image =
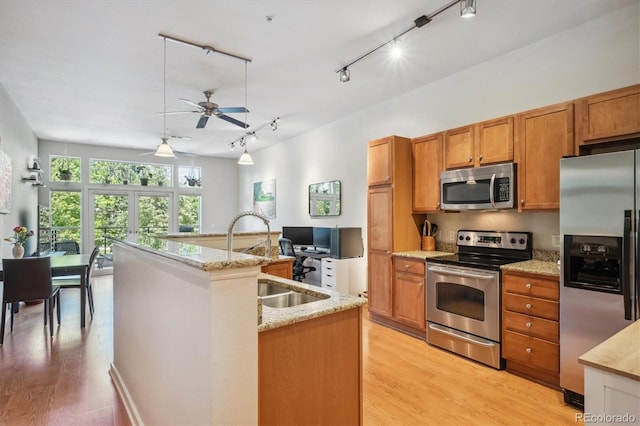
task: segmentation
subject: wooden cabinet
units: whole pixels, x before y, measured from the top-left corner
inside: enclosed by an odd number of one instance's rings
[[[455,169],[469,167],[476,167],[490,164],[514,161],[514,116],[507,116],[471,125],[448,130],[444,134],[444,155],[445,169]]]
[[[418,224],[423,218],[415,219],[412,215],[412,178],[411,139],[395,136],[369,142],[368,161],[368,181],[370,186],[368,193],[368,306],[373,320],[393,319],[393,284],[392,252],[397,251],[419,250],[420,246],[420,229]]]
[[[292,273],[294,257],[286,257],[282,256],[280,259],[274,260],[270,263],[261,267],[261,272],[289,279],[292,279]]]
[[[507,369],[553,386],[559,387],[559,279],[552,277],[533,274],[508,271],[503,271],[502,275],[503,287],[503,356],[507,361]]]
[[[559,210],[559,197],[560,159],[564,156],[574,154],[573,135],[573,103],[564,103],[533,110],[518,114],[516,121],[516,138],[514,156],[518,166],[517,174],[518,186],[518,211],[531,210],[537,211],[552,210]]]
[[[580,147],[598,143],[608,142],[640,137],[640,85],[631,86],[575,100],[576,116],[576,129],[575,148],[577,153]]]
[[[419,213],[440,212],[440,174],[443,169],[442,156],[442,147],[443,133],[438,133],[412,139],[413,167],[413,211]]]
[[[394,283],[393,288],[394,310],[393,315],[396,320],[415,328],[423,334],[426,330],[425,305],[425,261],[398,256],[394,256]]]

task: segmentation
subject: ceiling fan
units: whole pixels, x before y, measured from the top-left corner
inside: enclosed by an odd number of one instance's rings
[[[204,91],[204,93],[206,100],[198,103],[182,98],[178,98],[182,101],[196,108],[196,110],[167,112],[166,114],[195,113],[199,113],[202,114],[195,128],[203,128],[205,127],[210,116],[213,115],[230,123],[246,129],[250,126],[243,122],[228,116],[224,113],[243,113],[250,112],[244,107],[219,107],[218,104],[211,102],[210,98],[214,91]]]

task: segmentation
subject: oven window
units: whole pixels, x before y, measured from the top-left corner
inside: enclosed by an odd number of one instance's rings
[[[453,283],[443,282],[436,282],[436,303],[437,309],[461,316],[474,319],[480,321],[484,321],[485,317],[485,298],[484,292],[467,286]]]

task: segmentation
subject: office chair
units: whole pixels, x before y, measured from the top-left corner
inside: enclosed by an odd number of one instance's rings
[[[94,265],[99,252],[99,248],[97,245],[92,252],[90,258],[88,273],[86,277],[87,295],[87,299],[89,306],[89,310],[92,320],[93,318],[94,308],[94,304],[92,288],[92,283],[91,283]],[[80,280],[80,274],[75,276],[68,276],[54,277],[52,280],[53,286],[60,289],[67,288],[80,288],[83,284]]]
[[[56,242],[54,246],[54,251],[64,251],[65,255],[80,254],[79,245],[76,241],[69,240],[65,241]]]
[[[50,334],[53,338],[53,309],[57,306],[57,315],[58,325],[60,325],[60,310],[59,289],[52,285],[50,257],[32,257],[20,259],[3,259],[4,285],[0,331],[0,344],[3,344],[5,328],[7,305],[23,301],[44,300],[44,324],[47,325],[47,315],[49,323]],[[11,331],[13,331],[14,309],[11,308]]]
[[[305,278],[307,273],[317,270],[312,266],[305,266],[304,263],[305,256],[301,257],[296,254],[294,248],[292,241],[289,239],[284,238],[280,238],[279,243],[281,251],[284,256],[290,256],[295,257],[293,264],[293,279],[300,282]]]

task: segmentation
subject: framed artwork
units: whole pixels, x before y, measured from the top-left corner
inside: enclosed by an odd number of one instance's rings
[[[254,182],[253,187],[253,210],[260,213],[269,219],[272,219],[276,217],[276,179],[259,182]]]
[[[0,150],[0,213],[5,214],[10,213],[11,205],[12,174],[11,163],[11,158],[7,154]]]

